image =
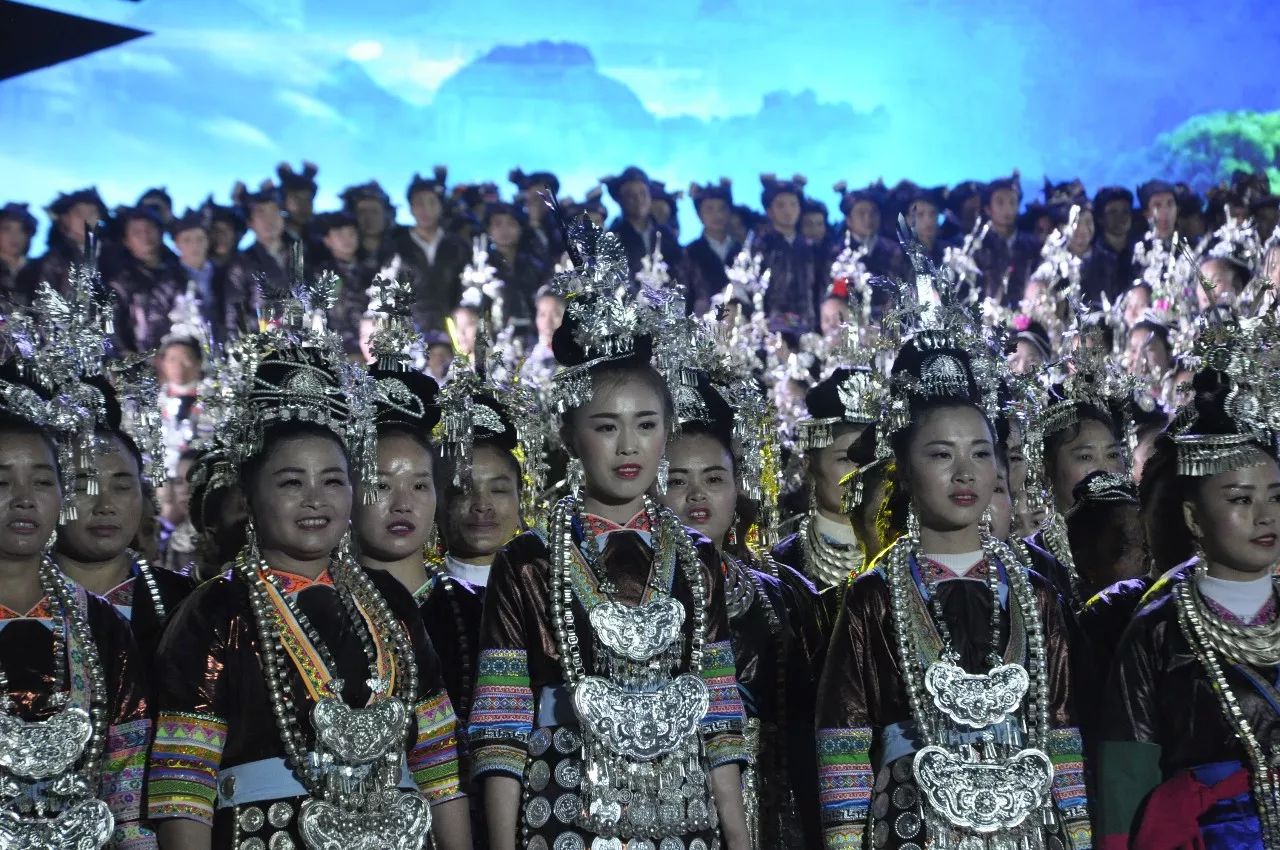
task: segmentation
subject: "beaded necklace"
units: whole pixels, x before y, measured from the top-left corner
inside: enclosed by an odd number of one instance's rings
[[[105,803],[96,799],[108,726],[107,690],[105,676],[87,619],[81,614],[74,587],[47,555],[38,567],[42,592],[52,605],[53,671],[59,679],[66,668],[68,689],[50,695],[47,702],[60,711],[43,722],[27,722],[11,715],[7,676],[0,666],[0,751],[6,753],[5,767],[0,767],[0,789],[4,789],[6,806],[17,808],[9,824],[18,846],[49,846],[53,836],[91,842],[77,846],[102,847],[111,835],[115,820]],[[39,793],[25,794],[21,785],[53,780]],[[58,821],[70,817],[72,835],[61,832]],[[63,811],[63,819],[46,819]],[[23,817],[34,811],[36,818]]]
[[[166,610],[150,563],[134,550],[129,550],[130,557],[137,568],[153,604],[153,608],[159,621],[163,622],[166,618]]]
[[[1269,850],[1280,847],[1280,778],[1276,773],[1280,754],[1267,752],[1253,729],[1227,679],[1221,661],[1223,655],[1231,662],[1275,667],[1275,662],[1268,664],[1248,660],[1254,649],[1242,645],[1232,647],[1233,632],[1240,630],[1216,616],[1204,605],[1193,579],[1177,583],[1173,591],[1177,606],[1179,625],[1194,655],[1205,669],[1221,709],[1248,757],[1252,792],[1258,812],[1263,844]],[[1274,627],[1279,617],[1270,626]]]
[[[243,549],[237,558],[236,569],[247,586],[258,632],[258,649],[275,720],[290,768],[297,774],[313,799],[327,799],[346,809],[359,809],[364,802],[377,802],[378,792],[394,788],[399,778],[400,760],[382,756],[371,772],[375,789],[345,787],[322,752],[308,752],[307,740],[293,710],[302,702],[293,696],[288,666],[298,668],[306,684],[308,673],[287,657],[285,640],[302,640],[321,657],[328,681],[324,683],[330,696],[341,702],[342,680],[331,677],[338,671],[330,652],[298,605],[283,589],[279,580],[260,559],[250,559]],[[417,667],[410,640],[365,572],[346,558],[335,558],[330,565],[330,575],[349,622],[360,632],[363,648],[370,665],[371,708],[399,700],[403,716],[397,740],[402,749],[407,728],[407,709],[417,697]],[[377,662],[379,643],[391,643],[391,677],[383,675]],[[291,630],[272,597],[282,600],[299,627]],[[316,728],[318,750],[323,732]]]
[[[838,547],[828,542],[817,530],[812,515],[807,515],[801,522],[799,536],[804,548],[804,563],[812,578],[826,585],[833,586],[843,586],[850,573],[861,568],[863,561],[856,546]]]
[[[926,639],[913,621],[911,596],[923,593],[910,567],[919,543],[913,534],[904,535],[891,546],[886,561],[892,623],[903,679],[914,724],[924,746],[914,755],[913,770],[924,799],[929,839],[940,848],[982,846],[982,836],[996,835],[1034,840],[1041,826],[1028,816],[1041,809],[1045,828],[1055,822],[1049,790],[1054,768],[1046,752],[1049,727],[1049,706],[1045,638],[1027,574],[1010,548],[984,532],[983,548],[988,564],[987,587],[992,596],[991,639],[987,659],[993,668],[985,675],[972,676],[960,669],[938,598],[936,581],[927,589],[934,628],[941,641],[941,658],[925,667]],[[1010,609],[1018,608],[1026,631],[1027,664],[1001,664],[1000,649],[999,564],[1006,565]],[[975,803],[977,789],[994,780],[1004,783],[1006,805],[979,808]],[[1020,712],[1025,725],[1025,740],[1018,740],[1016,718]],[[1013,727],[1008,740],[1001,740],[1000,728]]]
[[[701,675],[707,628],[707,584],[696,548],[672,511],[644,502],[651,523],[653,547],[648,588],[653,597],[633,608],[614,601],[616,586],[601,559],[597,539],[582,517],[582,498],[575,494],[562,499],[551,512],[551,613],[563,676],[583,728],[583,781],[577,826],[604,839],[662,839],[715,828],[719,822],[710,791],[706,757],[698,724],[707,711],[709,694]],[[671,671],[681,664],[680,619],[672,620],[665,565],[679,565],[692,589],[694,605],[687,673],[671,678]],[[607,677],[586,674],[573,606],[575,594],[586,607],[592,624],[597,663]],[[575,590],[589,584],[582,572],[591,572],[602,598],[585,598]],[[585,554],[574,541],[574,524],[583,528]]]

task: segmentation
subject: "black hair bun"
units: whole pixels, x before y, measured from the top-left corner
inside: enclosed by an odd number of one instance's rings
[[[390,370],[373,368],[368,371],[375,384],[375,421],[378,428],[398,426],[420,431],[429,436],[442,416],[437,401],[439,386],[432,377],[416,370]]]

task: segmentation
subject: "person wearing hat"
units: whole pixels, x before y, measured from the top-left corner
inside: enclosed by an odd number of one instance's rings
[[[515,205],[503,202],[493,202],[486,207],[483,217],[484,230],[491,246],[489,261],[496,268],[497,276],[503,283],[503,313],[523,336],[532,329],[536,294],[549,277],[547,266],[535,255],[525,250],[524,221],[521,213]]]
[[[823,203],[807,197],[802,204],[800,224],[800,232],[822,257],[829,252],[831,245],[828,207]]]
[[[1205,235],[1207,228],[1204,212],[1204,200],[1185,183],[1179,183],[1174,187],[1177,191],[1177,214],[1176,231],[1191,244],[1196,244]]]
[[[314,200],[319,188],[315,179],[319,167],[310,162],[304,162],[301,172],[295,172],[290,164],[281,162],[277,167],[276,171],[279,182],[286,220],[286,230],[294,239],[310,242],[311,235],[309,229],[314,216]]]
[[[1141,185],[1138,189],[1138,195],[1141,211],[1155,237],[1169,247],[1176,229],[1178,212],[1176,188],[1165,180],[1153,179]]]
[[[393,253],[390,239],[395,216],[395,209],[386,193],[375,179],[366,183],[347,187],[340,195],[343,205],[343,211],[355,219],[359,237],[357,256],[362,267],[371,278],[388,263]]]
[[[66,293],[72,266],[84,263],[87,229],[95,229],[108,218],[106,206],[95,186],[60,194],[46,209],[53,222],[47,236],[47,252],[38,260],[27,264],[19,271],[17,289],[34,294],[41,283],[47,283],[57,292]]]
[[[1111,584],[1138,577],[1146,573],[1147,567],[1146,543],[1143,531],[1137,487],[1130,476],[1096,470],[1080,481],[1073,490],[1074,502],[1065,515],[1068,535],[1075,562],[1080,566],[1082,596],[1087,599]]]
[[[981,213],[981,183],[973,180],[966,180],[945,191],[944,208],[944,220],[939,233],[940,239],[949,244],[962,242],[965,236],[973,232]]]
[[[342,339],[343,350],[352,358],[359,354],[360,323],[369,306],[368,290],[372,280],[372,274],[359,260],[359,233],[356,219],[344,210],[319,214],[312,220],[311,231],[324,247],[326,256],[315,266],[312,276],[327,273],[335,275],[339,282],[334,304],[328,311],[328,327]]]
[[[172,225],[174,218],[172,198],[165,187],[153,187],[145,191],[138,199],[135,206],[149,208],[153,211],[163,227],[167,229]]]
[[[689,194],[703,227],[702,235],[684,247],[687,263],[687,298],[695,313],[701,314],[709,308],[711,297],[723,291],[728,283],[727,268],[731,266],[742,246],[729,232],[730,214],[733,207],[732,185],[728,178],[721,178],[720,182],[701,185],[694,183],[690,185]]]
[[[853,249],[866,249],[867,253],[861,261],[871,275],[899,276],[906,271],[902,253],[896,242],[881,234],[883,205],[888,195],[881,180],[864,188],[848,191],[843,182],[836,184],[836,190],[841,196],[840,208],[845,217],[844,221],[845,229],[851,236]],[[845,247],[842,242],[830,250],[837,253]]]
[[[545,196],[555,199],[559,196],[560,182],[556,175],[548,171],[535,171],[528,173],[517,167],[508,174],[509,179],[517,188],[516,206],[523,210],[525,221],[521,245],[522,250],[532,254],[548,267],[558,259],[562,251],[563,240],[556,217],[551,214]]]
[[[233,198],[254,237],[253,243],[246,249],[239,251],[228,269],[223,321],[228,333],[243,332],[257,326],[256,314],[260,292],[284,290],[288,285],[287,269],[290,243],[287,236],[279,191],[272,183],[266,181],[257,192],[251,192],[241,183],[233,191]]]
[[[683,255],[674,234],[667,228],[657,223],[652,215],[652,201],[651,182],[646,173],[636,166],[629,166],[618,175],[603,179],[610,195],[621,209],[621,214],[610,227],[610,232],[617,234],[627,257],[632,278],[641,271],[643,258],[653,255],[655,248],[660,248],[664,260],[670,269],[677,270],[682,264]]]
[[[1010,176],[994,180],[984,185],[981,194],[983,214],[991,225],[974,259],[982,273],[986,296],[1008,305],[1019,304],[1028,275],[1040,262],[1041,241],[1032,233],[1021,231],[1017,227],[1019,207],[1022,195],[1020,176],[1016,172]]]
[[[939,186],[932,188],[915,187],[913,192],[905,198],[906,203],[903,212],[908,224],[932,261],[937,265],[941,264],[947,242],[941,238],[939,219],[945,208],[945,186]]]
[[[414,296],[414,321],[423,329],[443,329],[445,319],[458,302],[461,294],[460,274],[471,260],[471,243],[445,229],[445,184],[447,169],[437,166],[431,178],[414,175],[405,194],[414,220],[413,225],[396,227],[393,237],[393,246],[402,271],[411,277]]]
[[[650,184],[651,208],[651,215],[658,226],[667,229],[678,241],[680,234],[677,204],[683,193],[678,190],[674,191],[667,190],[664,181],[652,180]]]
[[[201,318],[213,333],[215,339],[220,339],[223,332],[221,320],[224,272],[210,259],[210,210],[206,207],[198,210],[189,208],[180,216],[174,218],[169,230],[169,234],[176,249],[180,279],[185,284],[179,287],[180,293],[191,292],[196,298]]]
[[[219,205],[209,196],[201,207],[201,212],[208,216],[209,246],[209,258],[220,272],[228,269],[238,252],[239,244],[247,230],[247,226],[242,215],[236,207]]]
[[[769,285],[764,298],[765,310],[778,327],[801,333],[818,328],[818,302],[825,288],[817,252],[799,232],[798,228],[804,196],[804,178],[798,175],[790,180],[782,180],[771,174],[761,175],[763,208],[767,217],[751,250],[762,258],[762,268],[769,272]]]
[[[37,226],[35,218],[29,213],[27,203],[6,203],[0,210],[0,296],[13,304],[24,305],[28,303],[31,293],[23,293],[18,288],[18,275],[27,264],[30,243]]]
[[[1127,290],[1134,278],[1133,257],[1134,195],[1129,189],[1119,186],[1110,186],[1101,188],[1094,197],[1092,205],[1095,217],[1097,234],[1093,246],[1096,270],[1103,291],[1111,293],[1113,298]]]
[[[104,271],[104,279],[117,295],[117,321],[115,330],[124,349],[130,351],[148,351],[158,345],[170,326],[169,314],[179,293],[186,290],[186,279],[172,253],[163,244],[161,223],[151,207],[127,207],[118,210],[115,221],[124,251],[118,254],[113,268]]]

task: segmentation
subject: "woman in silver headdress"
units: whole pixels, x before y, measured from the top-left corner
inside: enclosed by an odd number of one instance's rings
[[[384,572],[363,570],[351,553],[349,532],[355,482],[368,497],[377,497],[371,382],[362,370],[346,362],[332,339],[316,335],[289,321],[311,311],[286,303],[281,327],[243,341],[235,360],[243,365],[233,417],[224,427],[238,465],[249,516],[246,542],[232,570],[205,583],[175,612],[159,648],[156,662],[159,716],[149,775],[149,809],[164,847],[243,850],[372,846],[419,850],[431,842],[446,850],[462,850],[471,844],[467,810],[458,777],[455,716],[438,663],[410,594]]]
[[[0,847],[154,848],[155,836],[140,820],[142,776],[151,730],[141,662],[126,621],[110,604],[67,579],[54,563],[51,553],[64,490],[59,472],[71,458],[64,452],[61,458],[49,424],[65,421],[69,398],[37,391],[19,376],[16,362],[9,363],[0,382],[0,602]],[[92,432],[91,413],[78,426]],[[64,444],[75,436],[63,433]]]
[[[725,609],[723,578],[712,545],[684,530],[673,513],[651,502],[647,493],[664,475],[663,455],[673,413],[665,379],[650,365],[652,337],[664,316],[651,299],[621,300],[629,270],[620,243],[581,219],[568,236],[578,272],[560,280],[570,297],[566,320],[555,336],[563,440],[575,460],[572,493],[552,510],[547,532],[525,532],[500,551],[489,575],[476,694],[469,725],[474,774],[484,782],[490,844],[496,850],[606,850],[707,850],[750,846],[742,806],[739,765],[743,762],[742,712]]]
[[[1151,589],[1119,642],[1103,701],[1097,768],[1097,813],[1106,848],[1160,848],[1280,848],[1280,790],[1274,761],[1280,734],[1280,704],[1274,687],[1280,663],[1280,629],[1275,572],[1280,562],[1280,467],[1276,459],[1276,400],[1266,381],[1251,386],[1239,376],[1207,369],[1195,376],[1196,398],[1157,442],[1156,458],[1176,473],[1161,491],[1152,519],[1159,534],[1195,555]],[[1267,348],[1255,334],[1241,333],[1246,340],[1233,357],[1209,359],[1219,365],[1256,361]]]

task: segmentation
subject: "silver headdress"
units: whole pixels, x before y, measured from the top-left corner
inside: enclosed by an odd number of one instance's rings
[[[1204,421],[1199,399],[1194,400],[1179,411],[1170,430],[1176,449],[1178,474],[1199,477],[1232,471],[1254,462],[1259,445],[1275,451],[1280,428],[1280,361],[1277,346],[1280,342],[1280,328],[1274,317],[1237,318],[1224,315],[1221,311],[1209,311],[1202,319],[1195,355],[1203,370],[1215,371],[1224,385],[1212,417],[1216,422]]]
[[[302,275],[301,250],[295,248],[288,291],[265,293],[268,321],[265,330],[243,335],[227,347],[227,366],[218,389],[229,396],[228,416],[223,426],[223,438],[240,465],[262,452],[266,429],[280,422],[310,422],[331,431],[344,443],[357,469],[366,501],[376,500],[375,387],[365,368],[347,360],[338,336],[326,329],[325,316],[335,294],[333,279],[324,275],[310,283]]]
[[[961,302],[957,281],[949,268],[937,269],[901,216],[899,220],[900,240],[914,271],[913,283],[897,282],[899,298],[882,323],[884,344],[898,347],[886,398],[877,423],[877,457],[886,458],[892,455],[890,436],[909,425],[912,400],[951,398],[968,400],[977,405],[993,421],[997,418],[1001,358],[973,306]]]

